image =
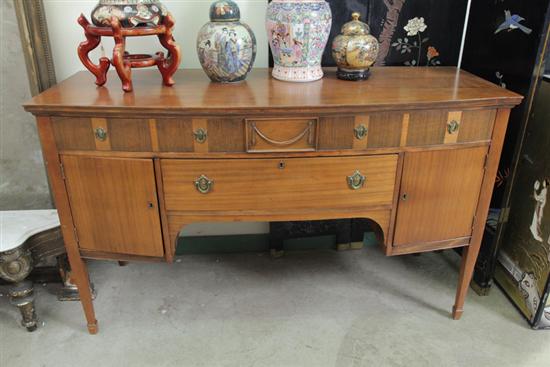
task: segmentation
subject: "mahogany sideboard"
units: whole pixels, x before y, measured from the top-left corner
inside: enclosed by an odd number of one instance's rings
[[[115,81],[95,88],[92,76],[83,71],[31,99],[24,107],[36,116],[39,134],[66,248],[91,334],[98,332],[84,259],[173,261],[177,236],[184,226],[193,222],[313,220],[367,218],[375,225],[384,254],[393,255],[465,247],[452,317],[459,320],[480,245],[510,111],[523,97],[453,67],[425,68],[389,67],[374,68],[369,81],[356,83],[338,80],[331,68],[324,79],[310,83],[288,83],[272,79],[268,69],[253,70],[247,81],[237,84],[212,84],[201,70],[177,72],[174,87],[163,86],[154,70],[133,73],[135,89],[131,94],[122,92]]]

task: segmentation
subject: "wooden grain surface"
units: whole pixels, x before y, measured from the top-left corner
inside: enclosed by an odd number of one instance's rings
[[[152,160],[133,159],[97,158],[63,155],[62,159],[73,219],[77,230],[80,249],[116,253],[158,257],[164,256],[155,179]]]
[[[330,158],[311,158],[224,160],[161,160],[166,210],[171,211],[247,211],[262,210],[275,211],[323,208],[328,209],[361,207],[366,208],[370,207],[391,206],[397,166],[397,155]],[[348,187],[347,176],[353,175],[357,169],[366,177],[365,187],[354,191]],[[202,175],[214,181],[212,192],[206,194],[198,193],[193,182]],[[285,168],[280,168],[281,163]]]
[[[477,147],[477,148],[407,153],[405,155],[400,194],[395,229],[394,246],[412,246],[416,244],[471,236],[474,216],[479,198],[481,184],[484,173],[484,165],[488,147]]]
[[[511,106],[521,102],[521,96],[454,67],[421,68],[397,67],[372,68],[372,75],[368,81],[356,83],[338,80],[333,69],[326,69],[326,78],[310,83],[290,83],[271,79],[269,69],[253,69],[245,82],[237,84],[211,83],[202,70],[180,70],[175,77],[176,84],[172,87],[163,86],[156,70],[137,70],[132,73],[134,92],[124,93],[120,88],[120,80],[110,71],[107,84],[103,87],[95,88],[93,76],[88,72],[82,71],[34,98],[25,105],[26,110],[38,114],[50,114],[54,112],[75,113],[81,116],[100,110],[103,115],[122,113],[135,116],[147,114],[156,116],[174,114],[214,115],[247,114],[279,113],[308,114],[313,112],[339,113],[344,106],[348,112],[361,112],[372,110],[424,109],[429,107],[486,106]]]

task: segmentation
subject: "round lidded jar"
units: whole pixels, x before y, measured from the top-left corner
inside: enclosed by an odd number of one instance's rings
[[[160,25],[168,12],[165,6],[158,0],[99,0],[99,2],[93,10],[91,17],[94,25],[102,27],[111,25],[111,20],[113,17],[118,18],[122,27],[131,27],[154,26]]]
[[[352,21],[347,23],[342,27],[341,34],[334,39],[332,46],[332,55],[338,67],[337,75],[339,79],[356,81],[368,79],[370,73],[369,69],[375,62],[378,55],[379,48],[379,44],[375,37],[371,36],[369,26],[365,23],[360,21],[360,14],[355,11],[352,15]]]
[[[234,1],[228,0],[222,0],[213,2],[210,8],[210,21],[203,26],[197,35],[197,53],[202,67],[211,80],[217,82],[236,82],[244,80],[251,69],[255,60],[257,46],[254,33],[247,24],[240,22],[240,9]]]

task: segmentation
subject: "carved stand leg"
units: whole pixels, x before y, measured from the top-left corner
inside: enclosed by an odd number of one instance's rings
[[[172,77],[175,73],[181,61],[181,51],[178,45],[175,43],[172,32],[175,23],[171,14],[167,14],[164,19],[164,24],[166,28],[166,32],[158,36],[160,42],[169,52],[166,60],[162,52],[157,52],[157,66],[162,75],[164,84],[168,86],[172,86],[175,83]]]
[[[89,57],[88,54],[100,44],[101,38],[100,36],[93,35],[88,32],[88,27],[90,25],[87,19],[81,14],[77,22],[83,27],[87,41],[82,42],[78,47],[78,55],[81,61],[84,65],[96,78],[96,84],[99,86],[105,85],[106,81],[107,72],[110,66],[110,60],[106,57],[101,57],[97,65],[92,62]]]
[[[125,38],[122,34],[121,29],[121,25],[119,19],[114,16],[111,21],[111,25],[113,30],[113,36],[115,43],[113,50],[113,56],[112,61],[115,68],[121,80],[122,84],[122,88],[125,92],[129,92],[133,90],[133,87],[131,77],[131,67],[129,62],[125,61],[124,57],[125,53]]]
[[[37,330],[37,318],[34,305],[34,291],[32,282],[28,281],[23,281],[10,288],[9,291],[10,300],[11,304],[19,308],[22,316],[21,324],[30,332]]]
[[[23,317],[22,324],[29,331],[34,331],[37,327],[37,318],[35,312],[33,286],[31,281],[23,281],[31,272],[33,265],[32,257],[30,251],[18,248],[0,254],[0,277],[8,281],[16,283],[14,287],[10,288],[9,293],[11,303],[19,308]]]

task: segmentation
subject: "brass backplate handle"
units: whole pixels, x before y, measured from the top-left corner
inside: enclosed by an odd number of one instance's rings
[[[193,132],[194,138],[197,142],[201,144],[205,142],[207,139],[207,131],[202,128],[199,128]]]
[[[451,120],[453,121],[448,122],[447,126],[447,130],[449,134],[453,134],[457,132],[459,128],[459,123],[455,120]]]
[[[365,176],[361,174],[359,170],[356,170],[353,175],[349,176],[347,176],[347,181],[349,188],[353,190],[357,190],[363,188],[365,184],[366,180]]]
[[[367,136],[368,132],[368,128],[363,124],[361,124],[354,128],[354,134],[355,138],[359,140],[362,140]]]
[[[107,137],[107,132],[104,128],[100,127],[98,127],[94,130],[94,134],[97,140],[101,141],[105,141]]]
[[[210,179],[206,176],[205,175],[201,175],[198,179],[196,179],[194,183],[197,190],[199,192],[202,194],[206,194],[210,192],[211,192],[214,182],[214,181]]]

